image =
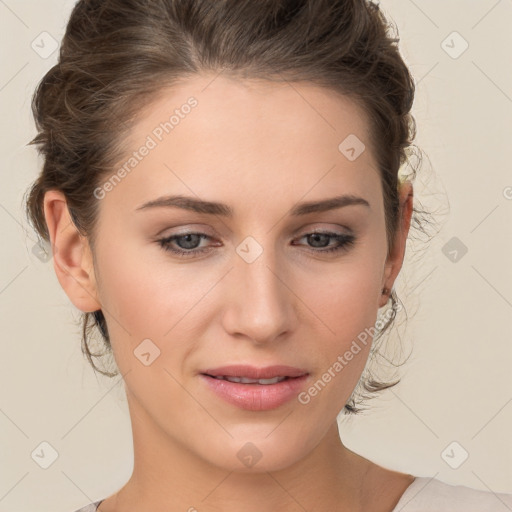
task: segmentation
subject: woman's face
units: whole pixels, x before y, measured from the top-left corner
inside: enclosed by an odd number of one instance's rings
[[[107,320],[115,359],[125,382],[137,442],[144,443],[158,437],[214,465],[231,470],[244,470],[243,454],[260,457],[255,470],[281,469],[305,456],[322,440],[349,398],[366,363],[371,343],[368,331],[375,324],[379,307],[387,302],[380,289],[392,286],[404,254],[388,261],[383,196],[377,165],[369,148],[368,127],[361,111],[350,100],[310,84],[233,81],[225,77],[199,76],[168,89],[142,113],[129,137],[131,151],[119,165],[127,166],[96,193],[101,206],[94,272],[99,302]],[[282,400],[281,385],[233,384],[202,375],[204,371],[230,365],[250,365],[258,368],[283,364],[308,372],[287,400]],[[226,206],[200,212],[175,206],[142,206],[168,196],[183,196],[194,202],[220,203]],[[347,195],[361,199],[353,203],[328,209],[303,206]],[[212,383],[227,388],[228,400],[213,390]],[[238,402],[240,386],[255,396]],[[160,240],[180,235],[164,247]]]

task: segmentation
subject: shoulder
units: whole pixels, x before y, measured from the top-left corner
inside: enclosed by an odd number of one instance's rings
[[[75,511],[76,512],[96,512],[97,509],[102,500],[99,500]]]
[[[430,477],[417,477],[403,494],[392,512],[500,512],[506,512],[512,510],[512,494],[479,490],[460,485],[452,485]]]

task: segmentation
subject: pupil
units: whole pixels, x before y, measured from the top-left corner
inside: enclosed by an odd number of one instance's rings
[[[196,244],[190,242],[190,237],[197,237],[200,235],[194,234],[186,234],[188,235],[184,235],[177,240],[179,241],[185,239],[186,239],[184,248],[188,249],[192,249],[196,247],[198,240],[196,240]],[[183,244],[179,243],[180,247],[181,246]],[[194,240],[194,238],[191,239]]]
[[[318,242],[320,237],[325,237],[325,242],[327,242],[326,244],[315,245],[317,244],[313,242],[313,246],[318,247],[325,247],[327,244],[328,246],[328,242],[327,235],[319,233],[315,233],[315,234],[310,235],[314,242]]]

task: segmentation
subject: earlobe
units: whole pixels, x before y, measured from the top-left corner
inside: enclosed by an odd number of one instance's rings
[[[44,212],[50,236],[53,254],[53,262],[55,271],[60,284],[74,305],[83,312],[91,312],[102,308],[98,300],[91,251],[86,239],[79,233],[71,218],[65,197],[59,190],[48,190],[44,198]]]

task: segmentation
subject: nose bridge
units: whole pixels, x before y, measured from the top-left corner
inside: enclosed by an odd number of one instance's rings
[[[261,342],[270,341],[288,329],[293,325],[293,305],[289,289],[285,285],[286,280],[281,269],[270,235],[262,243],[251,237],[247,237],[236,249],[234,266],[230,281],[233,293],[233,297],[229,304],[228,320],[226,327],[232,334],[238,333],[249,337],[254,341]]]

